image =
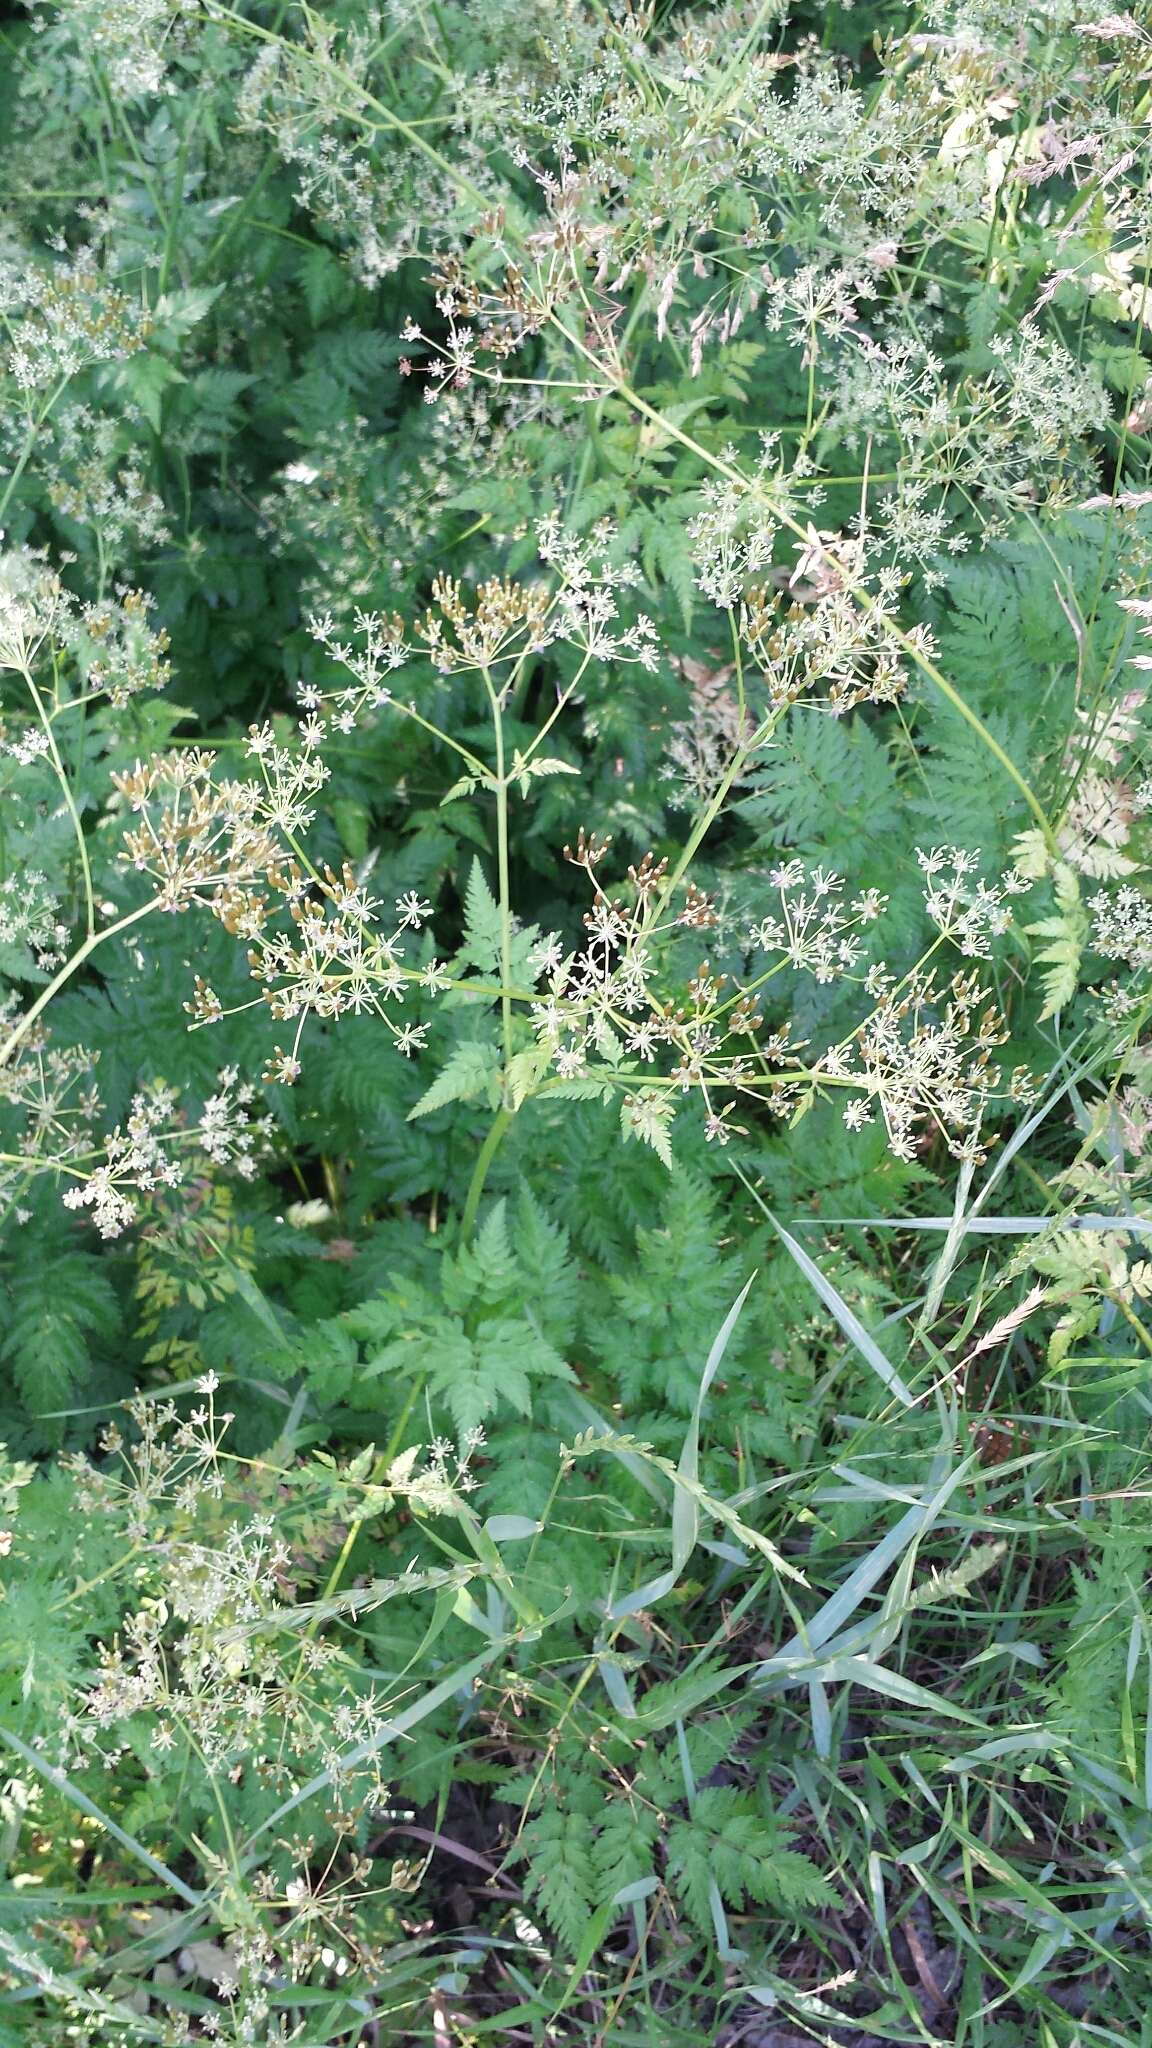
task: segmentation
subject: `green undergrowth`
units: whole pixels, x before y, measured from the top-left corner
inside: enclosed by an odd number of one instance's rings
[[[602,0],[32,0],[0,25],[0,2048],[550,2044],[603,2048],[1152,2048],[1152,1490],[1152,899],[1148,887],[1152,368],[1148,24],[1048,0],[838,6]]]

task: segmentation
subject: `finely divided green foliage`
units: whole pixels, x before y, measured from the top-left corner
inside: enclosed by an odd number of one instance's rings
[[[1148,1421],[1152,1320],[1152,910],[1149,895],[1149,34],[1141,16],[1035,4],[658,4],[39,0],[0,32],[0,2045],[574,2042],[579,2048],[1151,2045],[1147,1856],[1152,1740]]]

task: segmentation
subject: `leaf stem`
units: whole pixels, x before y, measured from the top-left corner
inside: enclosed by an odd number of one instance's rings
[[[461,1242],[466,1244],[471,1238],[491,1163],[512,1122],[513,1112],[502,1106],[498,1111],[477,1156],[461,1219]]]

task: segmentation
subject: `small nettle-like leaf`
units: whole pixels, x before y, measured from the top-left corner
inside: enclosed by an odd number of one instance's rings
[[[674,500],[666,513],[650,530],[645,542],[644,557],[646,571],[652,581],[663,580],[674,595],[679,607],[681,623],[686,634],[691,630],[694,612],[698,599],[695,564],[689,533],[689,517],[696,508],[696,498],[694,493],[691,498]]]
[[[159,433],[162,421],[164,392],[185,382],[183,374],[168,357],[154,350],[146,350],[133,355],[116,367],[116,378],[154,431]]]
[[[325,1331],[324,1344],[314,1352],[309,1344],[309,1376],[318,1395],[322,1398],[339,1399],[345,1397],[354,1385],[359,1371],[359,1353],[353,1336],[334,1325],[328,1325]]]
[[[194,374],[181,398],[181,436],[190,454],[219,452],[239,430],[242,420],[237,400],[257,381],[250,375],[210,364]]]
[[[1063,1010],[1074,996],[1078,986],[1082,955],[1089,936],[1089,919],[1081,900],[1079,880],[1073,869],[1064,862],[1057,862],[1053,871],[1053,884],[1057,905],[1056,914],[1025,926],[1027,934],[1046,942],[1035,954],[1036,963],[1048,969],[1042,977],[1044,1002],[1039,1021],[1043,1023]]]
[[[515,1256],[525,1287],[525,1298],[532,1315],[552,1341],[561,1346],[571,1337],[577,1317],[581,1278],[572,1259],[570,1237],[562,1225],[552,1220],[526,1187],[520,1190],[516,1203],[514,1233]]]
[[[45,984],[50,978],[48,971],[38,966],[26,945],[0,941],[0,981],[23,981],[35,984]]]
[[[206,318],[226,288],[223,283],[210,286],[189,287],[163,293],[157,302],[154,311],[155,332],[163,339],[181,340]]]
[[[466,775],[459,778],[448,790],[439,802],[442,809],[463,796],[471,794],[480,786],[480,778]]]
[[[1063,1739],[1114,1769],[1130,1774],[1135,1753],[1131,1720],[1132,1692],[1137,1666],[1132,1643],[1140,1640],[1140,1662],[1147,1670],[1143,1638],[1143,1589],[1147,1584],[1152,1546],[1152,1530],[1144,1513],[1133,1517],[1127,1501],[1112,1501],[1094,1529],[1087,1567],[1072,1565],[1074,1604],[1063,1633],[1049,1711]]]
[[[519,781],[521,796],[527,797],[532,779],[561,775],[576,775],[580,773],[579,767],[558,757],[535,756],[526,760],[519,750],[514,750],[511,775]]]
[[[402,1301],[393,1295],[379,1295],[371,1298],[344,1313],[340,1319],[341,1325],[364,1347],[369,1359],[373,1349],[391,1340],[403,1323],[412,1319],[412,1299]]]
[[[494,1110],[498,1105],[500,1064],[498,1051],[493,1045],[483,1042],[467,1042],[455,1048],[441,1071],[409,1113],[410,1121],[425,1116],[455,1101],[486,1100]]]
[[[502,1199],[493,1203],[471,1243],[462,1245],[455,1256],[445,1261],[441,1276],[443,1298],[449,1307],[462,1311],[475,1303],[487,1308],[522,1302],[525,1292],[508,1225],[507,1202]]]
[[[486,879],[480,860],[476,857],[472,864],[465,899],[465,934],[461,954],[482,971],[496,973],[500,962],[502,930],[499,906]]]
[[[346,266],[333,250],[320,243],[314,243],[301,255],[299,275],[312,320],[319,324],[350,304],[355,299],[355,291]]]
[[[654,1850],[659,1834],[659,1817],[651,1806],[639,1800],[622,1797],[607,1804],[592,1847],[598,1902],[608,1902],[620,1892],[649,1876],[654,1867]]]
[[[503,1077],[504,1093],[507,1105],[513,1112],[520,1109],[551,1064],[547,1045],[538,1044],[514,1054],[505,1067]]]
[[[1048,843],[1039,827],[1033,827],[1017,835],[1011,846],[1011,860],[1020,875],[1030,881],[1040,880],[1047,874],[1051,860]]]
[[[486,1323],[476,1337],[469,1337],[460,1318],[442,1317],[435,1319],[408,1348],[393,1346],[389,1356],[410,1368],[425,1373],[428,1396],[433,1403],[444,1402],[460,1435],[482,1424],[503,1404],[525,1418],[531,1414],[534,1384],[540,1380],[574,1380],[574,1375],[561,1357],[524,1318],[505,1318]]]
[[[674,1164],[670,1138],[670,1127],[675,1115],[675,1104],[665,1095],[654,1089],[645,1089],[636,1094],[625,1097],[620,1108],[620,1129],[625,1140],[635,1140],[650,1147],[671,1172]]]

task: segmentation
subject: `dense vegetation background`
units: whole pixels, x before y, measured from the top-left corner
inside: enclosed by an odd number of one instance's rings
[[[1152,34],[1144,17],[1055,0],[803,7],[627,0],[39,1],[0,26],[0,2043],[582,2043],[582,2048],[1152,2045],[1149,1419],[1152,1357],[1149,805]]]

